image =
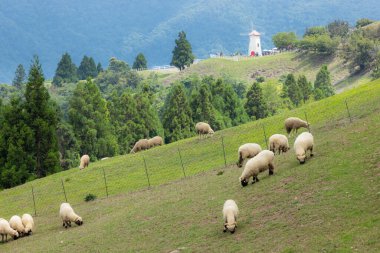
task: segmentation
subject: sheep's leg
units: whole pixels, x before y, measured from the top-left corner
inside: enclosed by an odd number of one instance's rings
[[[310,149],[310,156],[311,156],[315,155],[313,153],[313,145]]]
[[[269,168],[269,175],[273,175],[274,173],[274,165],[271,163],[270,162],[268,166]]]

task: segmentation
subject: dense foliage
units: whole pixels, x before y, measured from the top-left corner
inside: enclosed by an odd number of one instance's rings
[[[63,55],[57,66],[57,67],[53,80],[53,84],[56,86],[62,86],[63,83],[68,83],[75,82],[78,80],[77,73],[77,68],[71,59],[71,57],[67,52],[63,54]]]
[[[186,67],[189,67],[191,63],[192,64],[194,60],[194,56],[192,52],[192,48],[190,43],[189,42],[186,37],[186,33],[182,30],[178,35],[178,39],[175,40],[175,47],[172,52],[173,56],[172,55],[171,65],[175,66],[181,70],[182,70]]]

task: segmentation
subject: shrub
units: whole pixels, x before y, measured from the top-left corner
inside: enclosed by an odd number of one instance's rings
[[[88,193],[84,199],[86,202],[92,201],[96,199],[98,197],[96,195],[89,193],[89,195]]]

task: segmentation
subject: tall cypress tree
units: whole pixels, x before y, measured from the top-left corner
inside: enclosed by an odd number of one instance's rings
[[[301,102],[302,98],[301,90],[300,89],[293,74],[288,74],[284,84],[285,85],[287,90],[288,96],[294,105],[298,106]]]
[[[193,91],[191,105],[193,113],[193,121],[196,122],[207,122],[211,125],[216,129],[217,129],[218,125],[216,122],[215,108],[213,106],[211,102],[212,99],[210,90],[206,84],[202,84],[199,88],[199,90]]]
[[[314,95],[316,99],[320,99],[331,96],[335,94],[334,89],[331,83],[330,73],[327,68],[327,65],[323,65],[320,70],[317,74],[316,79],[314,83]]]
[[[139,53],[136,57],[132,68],[135,69],[146,69],[147,67],[147,61],[145,57],[142,53]]]
[[[164,107],[163,116],[163,124],[165,135],[166,142],[171,142],[185,138],[190,137],[192,134],[194,126],[192,119],[192,115],[191,111],[185,92],[184,88],[182,84],[176,84],[172,87],[168,96]]]
[[[192,52],[192,48],[190,43],[189,42],[186,38],[186,33],[182,30],[178,35],[178,39],[174,40],[176,45],[172,52],[173,54],[171,62],[171,65],[175,66],[181,70],[182,70],[186,67],[185,66],[189,67],[193,62],[194,60],[194,56]]]
[[[64,83],[70,83],[75,82],[78,80],[77,75],[77,68],[71,59],[71,57],[67,52],[65,53],[64,53],[59,63],[58,63],[54,78],[53,79],[53,84],[56,86],[60,87]]]
[[[313,88],[311,82],[307,81],[306,76],[304,75],[300,75],[298,78],[297,82],[298,86],[301,91],[303,101],[306,102],[310,97],[313,91]]]
[[[34,136],[33,154],[35,161],[35,173],[39,178],[55,172],[59,170],[59,157],[56,132],[58,121],[55,109],[49,95],[48,91],[44,86],[44,79],[42,69],[37,56],[35,56],[30,69],[28,80],[26,87],[25,97],[26,121]]]
[[[80,80],[85,80],[88,78],[93,78],[97,76],[98,74],[97,66],[96,66],[95,62],[92,57],[88,57],[85,55],[82,60],[78,69],[77,73]]]
[[[263,118],[267,116],[267,108],[266,104],[264,100],[263,93],[259,83],[255,81],[248,91],[246,96],[247,100],[245,106],[244,106],[247,113],[250,118],[254,119],[258,119]]]
[[[97,73],[100,74],[98,73],[103,72],[103,68],[100,62],[98,62],[96,69],[97,67]]]
[[[15,72],[15,76],[12,82],[12,85],[18,89],[22,89],[23,86],[25,81],[26,75],[25,70],[22,64],[19,64]]]

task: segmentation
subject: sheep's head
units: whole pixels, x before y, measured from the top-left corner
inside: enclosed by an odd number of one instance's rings
[[[236,222],[235,222],[231,224],[225,223],[223,232],[226,232],[227,230],[232,234],[234,233],[237,226],[236,227]]]
[[[77,217],[79,218],[76,218],[75,223],[79,226],[83,224],[82,218],[81,217]]]
[[[213,135],[214,133],[214,132],[211,128],[208,133],[208,134]]]
[[[14,241],[15,240],[19,238],[19,233],[16,231],[15,230],[12,234],[13,236]]]
[[[245,179],[240,178],[241,185],[244,187],[248,185],[248,181]]]
[[[300,163],[301,164],[305,163],[306,157],[306,153],[304,152],[300,153],[297,154],[297,159]]]
[[[31,228],[25,228],[24,230],[24,234],[27,235],[31,235],[32,231]]]

